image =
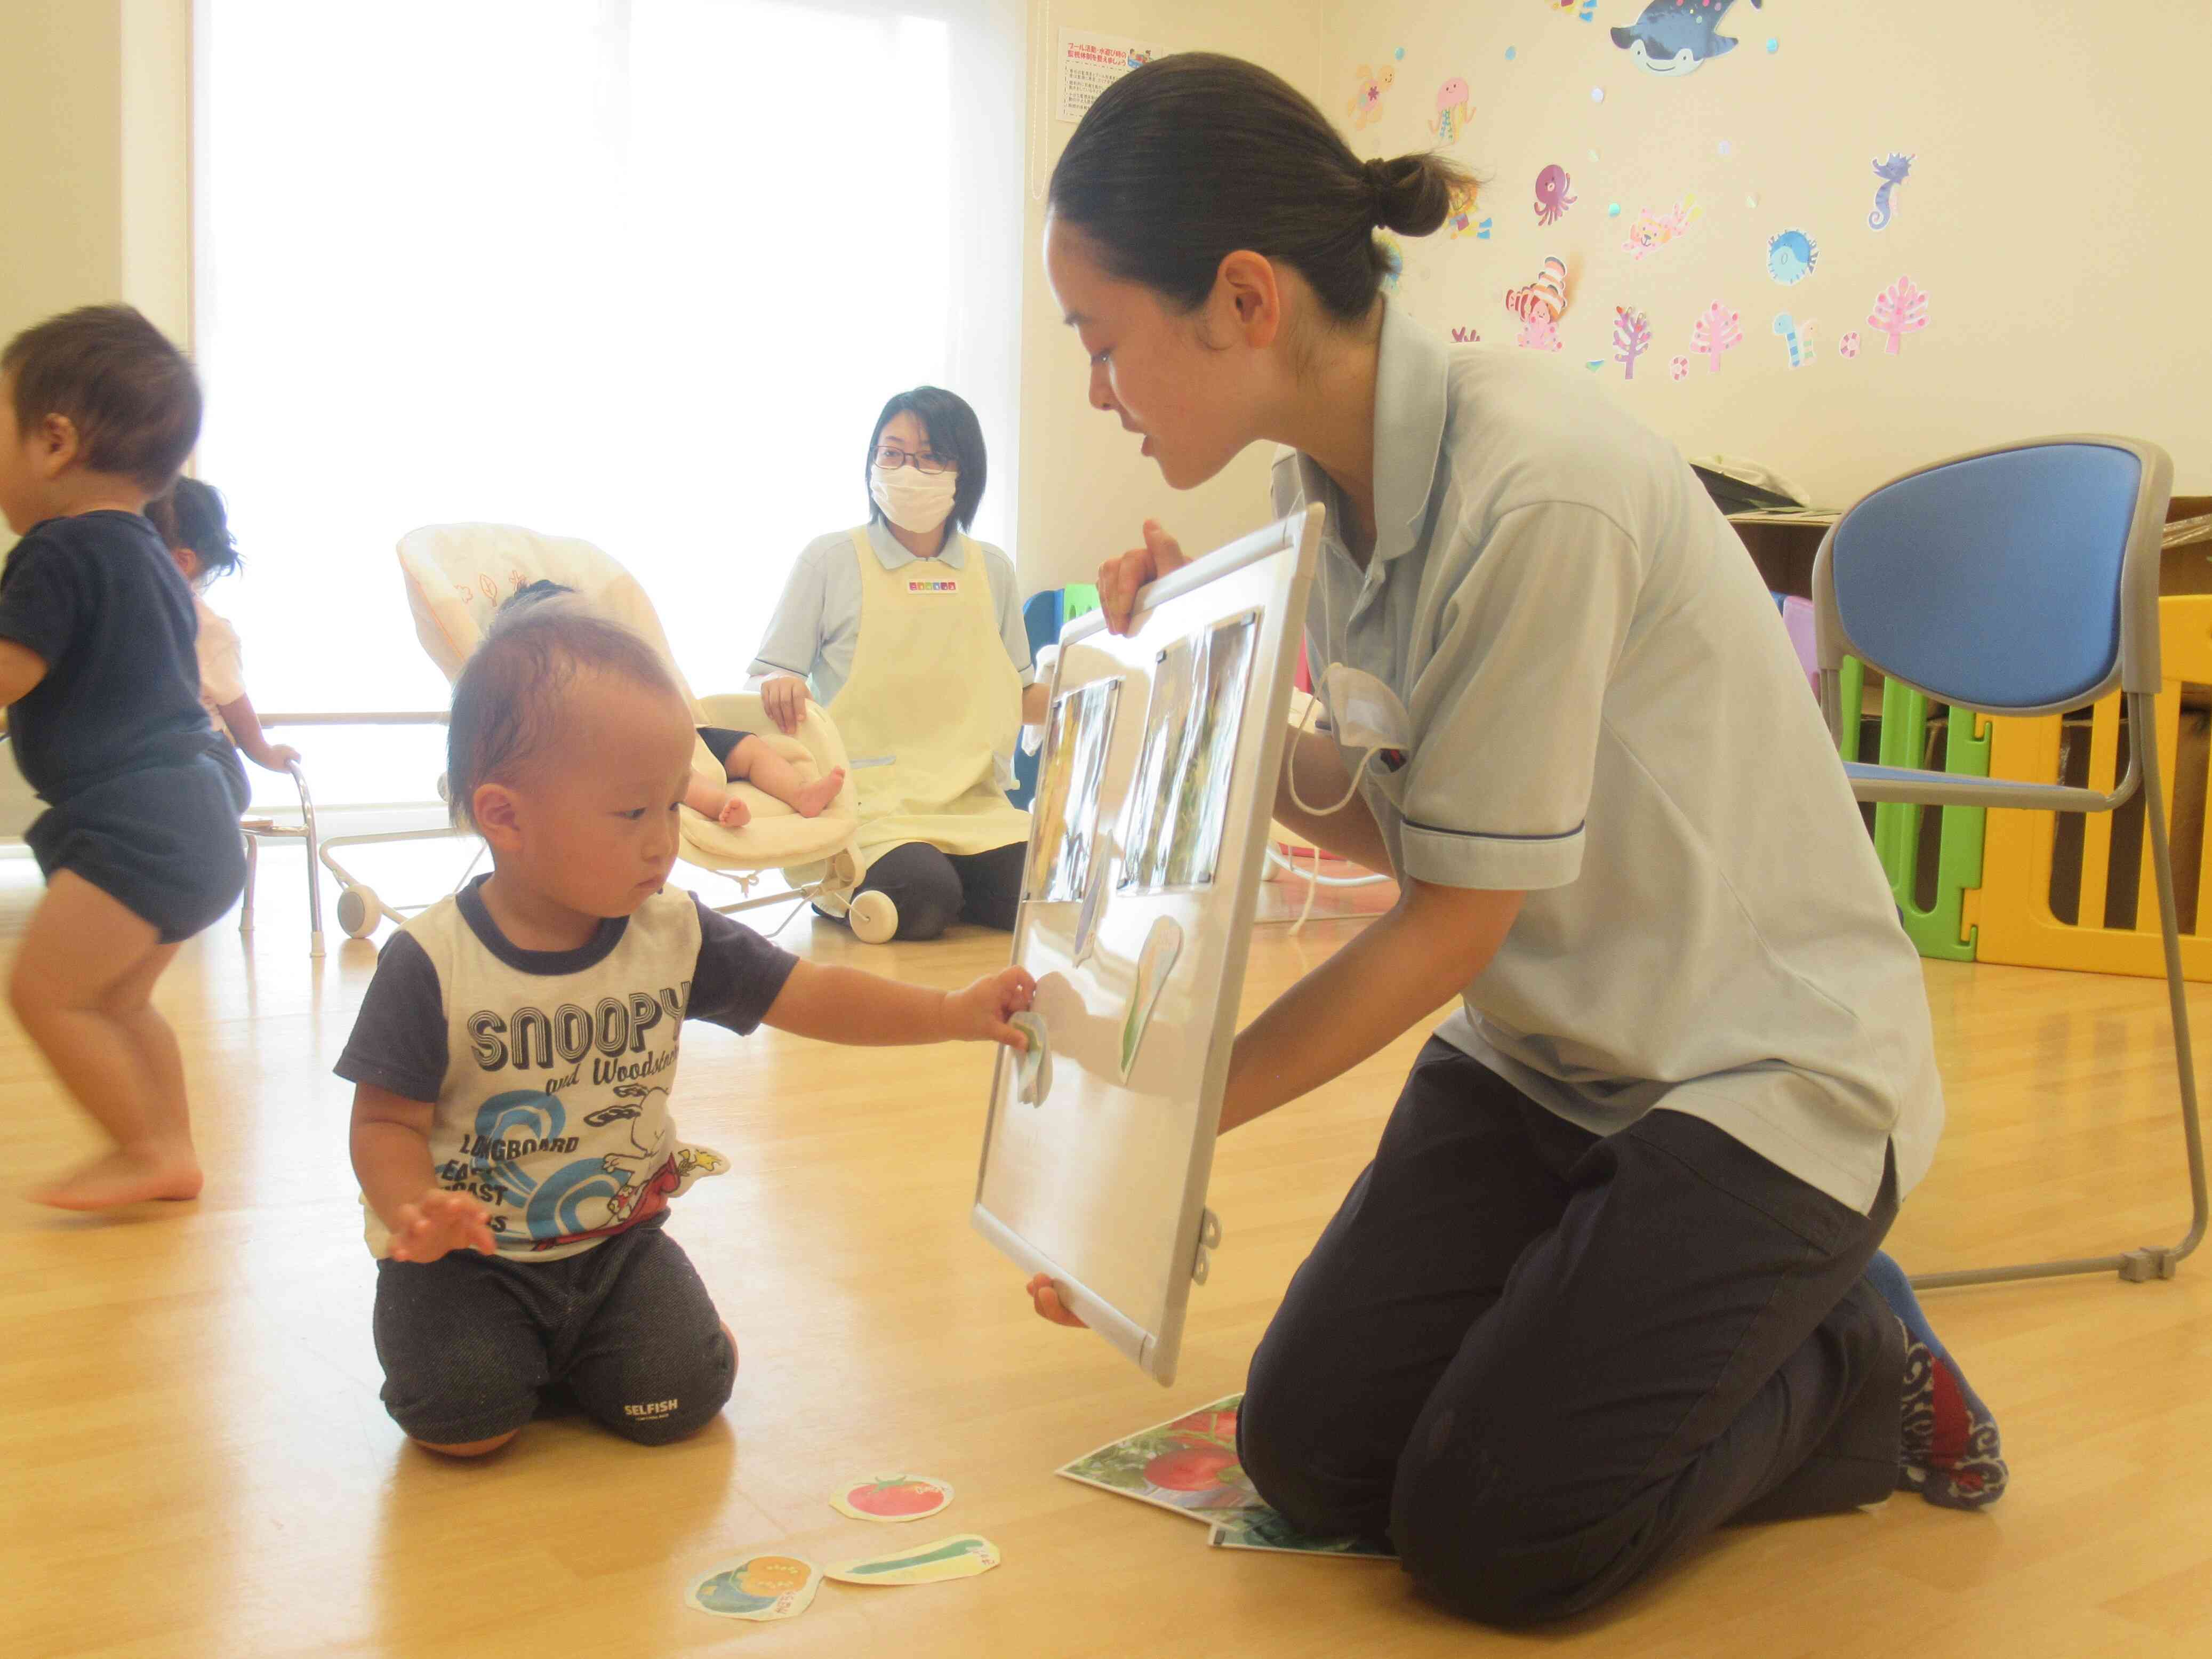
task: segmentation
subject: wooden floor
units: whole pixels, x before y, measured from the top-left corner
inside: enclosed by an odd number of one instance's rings
[[[1228,1232],[1194,1306],[1180,1383],[1165,1395],[1097,1340],[1036,1322],[1012,1271],[967,1225],[989,1058],[981,1049],[841,1050],[693,1027],[678,1104],[686,1136],[731,1153],[736,1168],[689,1195],[674,1225],[741,1340],[737,1395],[714,1429],[677,1448],[635,1449],[573,1418],[539,1423],[487,1464],[452,1465],[409,1449],[380,1408],[368,1326],[373,1285],[344,1147],[348,1091],[329,1075],[374,961],[357,943],[311,968],[293,908],[297,866],[268,855],[258,939],[220,930],[191,945],[160,994],[185,1042],[210,1184],[198,1204],[88,1220],[40,1212],[13,1194],[93,1144],[11,1023],[0,1017],[5,1279],[0,1279],[0,1654],[635,1656],[702,1651],[949,1656],[1462,1655],[1551,1647],[1652,1659],[1920,1654],[2028,1659],[2212,1653],[2212,1250],[2170,1283],[2127,1286],[2106,1279],[1943,1294],[1934,1316],[2002,1422],[2014,1484],[1994,1513],[1963,1517],[1901,1498],[1875,1512],[1726,1535],[1621,1606],[1567,1630],[1510,1638],[1463,1626],[1423,1605],[1393,1565],[1215,1553],[1197,1524],[1052,1478],[1064,1460],[1242,1384],[1245,1361],[1290,1273],[1367,1156],[1417,1038],[1223,1144],[1211,1199]],[[2180,1153],[2160,987],[2152,982],[1934,963],[1927,970],[1953,1120],[1937,1167],[1893,1236],[1910,1268],[2166,1242],[2181,1231]],[[981,1580],[870,1592],[830,1584],[795,1622],[733,1625],[682,1605],[690,1578],[736,1553],[772,1547],[829,1562],[884,1538],[829,1510],[833,1480],[909,1464],[957,1486],[943,1530],[988,1534],[1006,1564]],[[803,951],[949,986],[1004,959],[1001,936],[874,951],[805,919],[784,936]],[[1253,1010],[1362,925],[1346,917],[1260,931],[1246,994]],[[0,863],[0,937],[18,938],[38,892],[27,865]],[[2212,1038],[2211,990],[2195,1000],[2199,1030]]]

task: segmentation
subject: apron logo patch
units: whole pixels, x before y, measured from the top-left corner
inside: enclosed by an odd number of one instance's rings
[[[951,579],[908,579],[906,590],[911,594],[951,594],[958,592],[957,581]]]

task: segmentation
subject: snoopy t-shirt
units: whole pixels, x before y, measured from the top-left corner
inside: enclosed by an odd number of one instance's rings
[[[574,1254],[664,1211],[673,1195],[727,1165],[717,1153],[678,1141],[670,1108],[684,1019],[700,1018],[748,1035],[758,1026],[792,971],[795,957],[684,893],[661,892],[628,918],[607,919],[584,947],[558,953],[520,950],[504,937],[483,903],[481,878],[409,922],[386,946],[336,1073],[434,1107],[429,1147],[438,1184],[482,1201],[502,1256],[544,1261]],[[387,1254],[388,1230],[366,1204],[368,1248],[380,1259]]]

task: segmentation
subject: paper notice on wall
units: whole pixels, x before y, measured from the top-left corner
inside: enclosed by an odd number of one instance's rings
[[[1065,29],[1059,33],[1058,120],[1077,123],[1098,97],[1119,78],[1158,55],[1157,46],[1118,37]]]

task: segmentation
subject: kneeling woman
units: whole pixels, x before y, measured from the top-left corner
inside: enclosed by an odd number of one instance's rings
[[[820,537],[802,552],[750,673],[765,678],[760,692],[769,715],[786,733],[796,728],[810,693],[829,711],[853,759],[865,876],[848,915],[856,934],[868,941],[933,939],[956,920],[1010,931],[1016,918],[1029,818],[1009,803],[1012,751],[1022,722],[1041,723],[1047,688],[1036,684],[1012,563],[1003,551],[965,535],[982,498],[988,470],[981,425],[969,404],[949,391],[927,386],[892,397],[873,425],[866,467],[872,511],[866,526]]]
[[[1984,1506],[2006,1483],[1996,1431],[1879,1244],[1933,1154],[1943,1113],[1923,982],[1838,759],[1749,557],[1676,453],[1577,377],[1516,350],[1455,350],[1383,295],[1376,229],[1428,235],[1468,181],[1434,155],[1361,161],[1304,97],[1250,64],[1185,53],[1135,70],[1093,104],[1058,162],[1048,199],[1047,269],[1091,364],[1091,401],[1144,437],[1170,485],[1195,486],[1252,441],[1278,442],[1273,513],[1323,505],[1326,522],[1306,636],[1312,659],[1379,680],[1406,711],[1401,753],[1344,753],[1322,733],[1299,737],[1275,816],[1311,842],[1399,878],[1400,902],[1276,1001],[1237,1041],[1220,1116],[1225,1130],[1311,1091],[1456,1001],[1410,1072],[1374,1156],[1296,1277],[1254,1359],[1238,1426],[1243,1466],[1264,1498],[1307,1532],[1390,1535],[1416,1581],[1450,1607],[1503,1625],[1579,1613],[1668,1562],[1723,1522],[1833,1513],[1910,1489],[1942,1505]],[[1100,575],[1102,608],[1122,629],[1139,586],[1182,562],[1159,528]],[[1055,1289],[1036,1282],[1039,1310],[1066,1316]]]

